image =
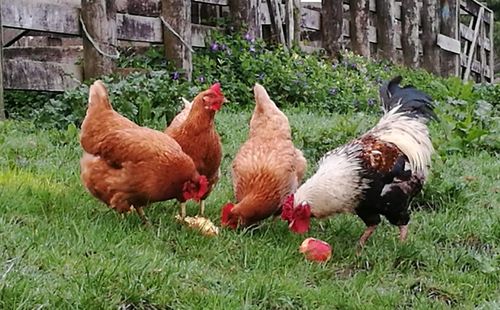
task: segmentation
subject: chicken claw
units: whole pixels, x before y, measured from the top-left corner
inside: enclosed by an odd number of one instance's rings
[[[137,212],[137,213],[141,220],[143,224],[143,225],[148,226],[150,225],[150,223],[144,212],[143,207],[138,207],[135,209]]]

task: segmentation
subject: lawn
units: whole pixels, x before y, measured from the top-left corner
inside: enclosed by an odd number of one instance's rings
[[[173,201],[154,204],[146,209],[153,227],[144,228],[136,215],[129,215],[123,219],[87,193],[80,183],[78,131],[74,126],[66,130],[42,130],[27,122],[9,121],[0,124],[0,309],[74,309],[395,309],[438,309],[452,307],[464,309],[500,309],[500,220],[499,182],[500,170],[498,154],[490,151],[452,152],[444,156],[434,156],[432,175],[422,194],[414,201],[409,240],[403,244],[398,243],[397,228],[384,221],[359,257],[355,253],[357,240],[365,226],[356,216],[344,215],[323,221],[323,231],[315,221],[306,236],[291,235],[284,222],[268,220],[255,230],[224,231],[216,238],[207,238],[176,223],[177,204]],[[360,114],[323,116],[318,114],[287,110],[297,146],[303,148],[309,161],[308,176],[314,171],[317,158],[325,151],[368,129],[376,122],[376,117]],[[232,197],[229,168],[233,156],[246,136],[250,112],[237,113],[222,110],[215,120],[223,139],[224,153],[221,181],[207,201],[207,215],[218,224],[220,207]],[[308,235],[325,240],[333,246],[333,258],[326,264],[307,263],[297,250],[302,240]],[[432,127],[433,140],[444,140],[440,126],[435,123]],[[195,215],[198,206],[190,204],[188,213]]]

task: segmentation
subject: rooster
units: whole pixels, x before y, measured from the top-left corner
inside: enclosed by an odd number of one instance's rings
[[[381,87],[380,94],[383,104],[384,115],[375,127],[360,137],[325,154],[319,163],[317,172],[284,201],[281,218],[289,222],[289,228],[296,233],[303,233],[309,230],[310,217],[323,218],[339,213],[356,213],[363,221],[367,227],[358,241],[361,249],[381,221],[380,215],[384,215],[391,224],[399,226],[400,240],[404,241],[407,235],[410,216],[409,207],[410,200],[421,190],[429,172],[433,150],[427,125],[429,120],[436,119],[431,98],[426,94],[411,86],[399,87],[402,79],[399,75]]]
[[[135,209],[142,220],[146,225],[148,221],[144,214],[143,207],[150,203],[172,199],[176,199],[183,202],[189,199],[200,200],[206,193],[208,185],[206,177],[199,174],[192,159],[184,153],[176,141],[162,132],[139,126],[116,112],[110,104],[107,91],[102,81],[97,81],[90,87],[89,96],[89,104],[86,115],[81,128],[80,143],[84,151],[81,161],[81,178],[84,185],[92,195],[105,203],[113,209],[120,213],[127,213]]]
[[[233,185],[237,203],[228,203],[221,209],[221,222],[223,226],[235,229],[239,226],[246,227],[277,213],[279,216],[279,211],[282,200],[289,194],[295,191],[303,176],[306,168],[306,161],[301,151],[295,148],[291,139],[291,131],[287,117],[275,104],[270,98],[263,86],[256,84],[254,90],[256,105],[250,123],[249,138],[240,148],[232,163],[232,171]]]
[[[203,215],[205,207],[205,200],[218,181],[220,173],[219,171],[222,158],[222,147],[219,135],[216,130],[214,121],[215,113],[221,108],[222,104],[225,100],[221,90],[220,84],[216,83],[206,90],[197,95],[192,102],[183,99],[185,107],[174,119],[164,132],[175,140],[182,148],[185,153],[190,156],[195,164],[196,168],[200,174],[207,176],[209,184],[208,190],[201,200],[200,205],[200,214]],[[181,217],[184,218],[186,214],[184,202],[181,205]]]

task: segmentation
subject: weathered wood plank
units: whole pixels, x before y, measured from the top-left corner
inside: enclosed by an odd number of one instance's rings
[[[122,13],[154,17],[159,17],[161,9],[160,0],[116,0],[117,12]]]
[[[471,72],[473,72],[477,74],[481,74],[481,70],[483,70],[483,74],[486,76],[490,76],[491,77],[493,73],[490,68],[489,66],[483,67],[482,67],[480,62],[479,61],[474,59],[475,60],[472,60],[470,68]],[[466,67],[469,61],[469,58],[466,54],[462,53],[460,59],[460,63],[462,67]]]
[[[490,71],[488,75],[490,83],[494,83],[495,76],[494,64],[495,66],[494,59],[494,51],[493,40],[490,40],[489,59],[489,65],[488,67]],[[495,26],[494,19],[494,14],[490,14],[490,18],[489,33],[489,37],[493,39],[494,37],[494,24]]]
[[[423,57],[422,66],[428,71],[437,74],[440,72],[439,55],[440,51],[437,45],[438,25],[438,7],[437,0],[423,0],[422,15],[422,35]]]
[[[281,12],[284,11],[281,7],[280,0],[267,0],[270,15],[271,19],[271,28],[273,31],[274,37],[276,38],[277,42],[281,44],[286,48],[286,44],[284,32],[283,28],[283,24],[284,18],[282,18]]]
[[[406,7],[402,16],[402,29],[401,44],[403,51],[403,60],[405,65],[409,67],[417,67],[419,64],[419,51],[418,47],[419,43],[419,34],[420,12],[418,7],[416,1],[412,0],[402,0],[402,7]]]
[[[62,91],[79,86],[83,79],[82,66],[71,64],[66,64],[55,62],[36,61],[17,59],[5,61],[3,71],[5,80],[4,85],[6,89],[44,90],[45,91]]]
[[[58,33],[64,33],[76,35],[80,35],[79,22],[79,12],[78,8],[48,3],[41,3],[22,0],[20,1],[3,1],[2,9],[1,13],[3,18],[3,26],[8,27],[35,30]]]
[[[343,23],[343,5],[341,1],[336,1],[322,0],[322,36],[323,46],[330,55],[334,57],[338,57],[343,47],[342,29]]]
[[[225,6],[229,5],[229,0],[193,0],[194,2],[198,2],[203,3],[212,4],[216,5]]]
[[[438,34],[437,40],[437,44],[441,49],[450,53],[460,55],[461,51],[461,48],[460,41],[453,38],[451,38],[442,34]]]
[[[350,7],[351,21],[350,26],[351,46],[353,51],[358,54],[364,56],[369,57],[370,55],[369,24],[369,7],[367,1],[363,0],[350,0]]]
[[[296,44],[300,45],[300,35],[302,30],[301,21],[301,13],[302,9],[301,2],[300,0],[293,0],[293,20],[294,26],[293,37],[293,41],[297,43]]]
[[[36,61],[43,62],[51,62],[73,64],[77,63],[82,54],[83,50],[83,46],[76,46],[72,47],[9,47],[3,49],[4,55],[4,59],[9,60],[15,60],[15,59]]]
[[[206,46],[205,41],[205,39],[209,36],[210,32],[217,29],[216,27],[208,26],[204,25],[192,24],[192,46],[195,47],[204,47]]]
[[[441,55],[441,75],[446,76],[451,76],[449,75],[457,76],[459,72],[460,41],[458,41],[459,35],[459,0],[441,0],[440,20],[441,34],[438,34],[437,43],[441,48],[440,57]]]
[[[490,24],[491,20],[492,11],[480,3],[476,1],[472,0],[461,0],[460,3],[460,8],[474,16],[478,16],[480,8],[482,7],[483,9],[483,15],[481,18],[485,23]]]
[[[474,37],[474,30],[467,26],[463,24],[460,24],[459,29],[460,27],[460,34],[462,38],[470,42],[472,42],[472,41]],[[477,44],[484,47],[487,51],[491,51],[492,50],[491,41],[489,38],[478,38],[477,40]]]
[[[191,44],[192,40],[191,15],[191,1],[177,0],[162,0],[162,11],[161,16],[163,20],[163,37],[165,53],[166,58],[174,63],[176,67],[183,70],[183,73],[187,80],[191,80],[192,76],[192,61]]]
[[[117,14],[117,33],[118,39],[128,41],[139,41],[144,42],[159,43],[163,42],[162,26],[160,18],[154,17],[148,17],[135,15],[123,14]]]
[[[7,28],[3,27],[3,47],[7,47],[13,44],[26,34],[28,30],[9,28]]]
[[[395,18],[393,13],[394,11],[394,0],[376,0],[377,15],[376,19],[377,31],[377,48],[379,57],[391,60],[395,59],[395,51],[396,51],[394,38]]]
[[[473,59],[474,54],[476,49],[476,44],[479,33],[482,23],[482,18],[484,10],[482,6],[479,11],[479,13],[477,17],[474,29],[474,34],[469,50],[468,55],[468,59],[463,79],[464,81],[468,80],[471,71],[471,67]]]

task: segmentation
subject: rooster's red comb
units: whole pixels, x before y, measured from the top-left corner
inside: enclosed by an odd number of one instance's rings
[[[283,202],[282,207],[281,219],[288,222],[292,221],[294,213],[294,194],[291,194],[285,198]]]

